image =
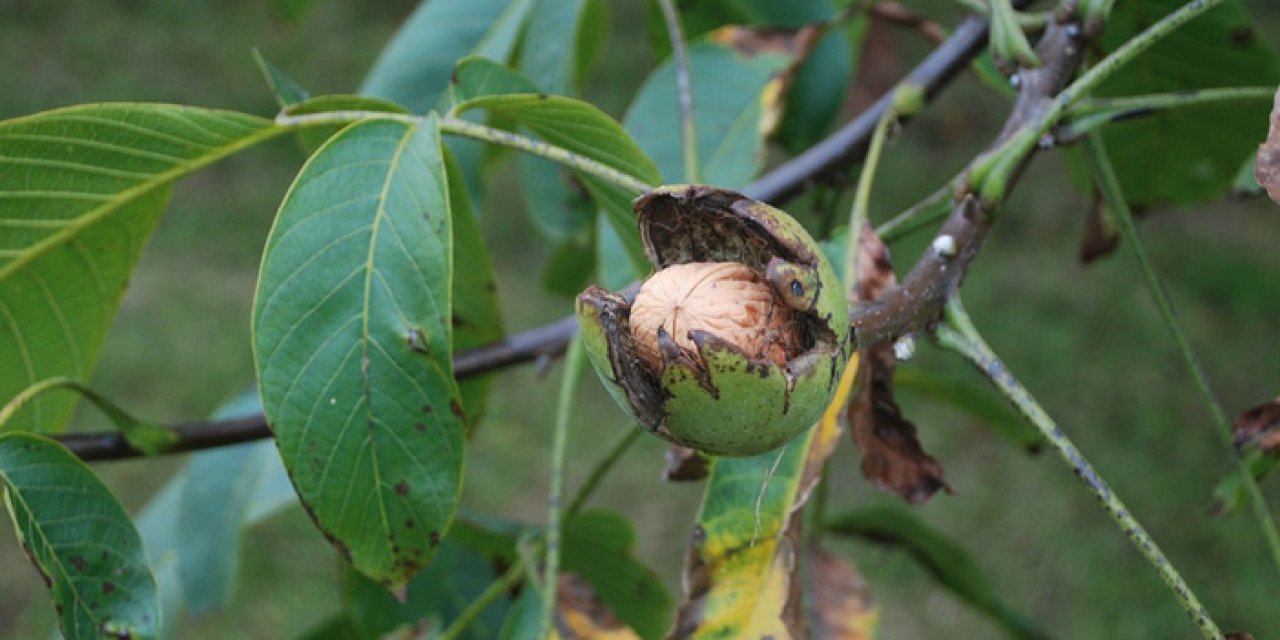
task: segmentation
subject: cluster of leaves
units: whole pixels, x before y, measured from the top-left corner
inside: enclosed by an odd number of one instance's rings
[[[478,224],[485,188],[501,146],[520,136],[535,153],[515,156],[528,214],[556,250],[544,273],[549,291],[573,293],[591,279],[617,289],[647,271],[630,211],[632,189],[542,150],[557,148],[648,186],[685,180],[674,64],[669,59],[650,72],[620,123],[576,97],[606,45],[608,7],[600,0],[431,0],[409,16],[355,95],[314,96],[264,60],[261,66],[283,110],[275,120],[227,111],[153,104],[83,105],[0,122],[0,398],[15,398],[0,418],[0,478],[19,537],[48,583],[66,637],[165,637],[183,614],[225,606],[231,598],[243,530],[283,508],[302,505],[349,562],[346,610],[316,627],[311,637],[379,637],[390,632],[527,638],[543,626],[540,602],[553,589],[557,628],[565,635],[619,634],[640,636],[787,633],[799,626],[844,637],[867,637],[877,616],[851,566],[822,548],[815,533],[845,534],[906,547],[949,589],[1020,637],[1038,633],[997,598],[964,551],[901,510],[866,509],[800,527],[804,507],[841,432],[841,410],[854,394],[855,366],[818,426],[776,454],[711,461],[686,571],[689,592],[677,607],[658,579],[632,556],[632,525],[616,512],[590,510],[567,513],[558,552],[565,572],[553,586],[539,582],[543,527],[457,511],[469,432],[484,413],[492,376],[456,379],[452,355],[503,337],[500,301]],[[57,442],[90,375],[131,272],[167,202],[174,181],[261,141],[292,134],[309,158],[284,198],[264,251],[252,320],[259,390],[226,409],[224,416],[265,412],[277,440],[195,454],[140,515],[132,519],[91,471]],[[842,106],[869,19],[824,1],[719,0],[691,4],[684,16],[702,180],[739,189],[761,174],[769,147],[801,151],[829,133]],[[1241,163],[1259,139],[1264,105],[1215,103],[1158,114],[1104,129],[1124,191],[1134,204],[1189,203],[1220,196],[1238,178]],[[1261,44],[1240,34],[1249,19],[1231,3],[1152,49],[1100,91],[1100,97],[1276,83],[1278,65]],[[937,462],[922,451],[887,391],[892,357],[867,353],[863,383],[854,402],[854,430],[874,480],[917,502],[945,485]],[[1018,417],[985,389],[907,369],[896,382],[970,412],[1026,448],[1039,442]],[[1101,48],[1111,50],[1178,3],[1148,0],[1117,6]],[[134,419],[99,398],[136,447],[155,454],[168,447],[167,431]],[[1098,100],[1077,130],[1128,118],[1135,107]],[[797,612],[790,594],[804,589],[825,593],[830,602]],[[665,57],[670,43],[655,5],[649,26],[655,51]],[[836,233],[829,244],[838,264],[846,238]],[[1187,131],[1212,125],[1212,146]]]

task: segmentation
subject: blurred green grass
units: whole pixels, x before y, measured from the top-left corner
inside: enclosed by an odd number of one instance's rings
[[[992,344],[1131,506],[1226,629],[1280,629],[1277,577],[1250,519],[1208,516],[1211,488],[1230,466],[1202,404],[1154,310],[1131,259],[1122,252],[1088,268],[1075,259],[1087,204],[1065,184],[1065,168],[1051,156],[1036,162],[1007,208],[965,286],[966,305]],[[183,3],[137,0],[69,4],[0,0],[0,118],[81,102],[119,100],[178,102],[271,114],[276,110],[248,53],[253,46],[316,93],[350,91],[413,2],[360,3],[318,2],[300,23],[281,21],[264,2]],[[1153,572],[1053,455],[1027,456],[961,415],[905,396],[903,404],[956,491],[917,510],[921,518],[965,543],[1010,603],[1059,638],[1191,637],[1194,631]],[[142,416],[178,421],[205,415],[252,379],[248,321],[259,252],[279,200],[303,157],[285,139],[227,161],[182,182],[132,282],[93,383]],[[1274,396],[1280,388],[1280,210],[1263,200],[1150,213],[1140,230],[1229,413]],[[183,638],[288,638],[322,620],[338,606],[337,559],[306,517],[295,510],[250,533],[238,598],[232,607],[181,627]],[[526,367],[505,374],[471,449],[464,499],[467,508],[533,520],[543,517],[555,376]],[[988,140],[1006,106],[965,78],[889,147],[874,196],[873,216],[880,220],[936,188]],[[679,567],[702,487],[661,483],[662,445],[645,437],[602,488],[596,502],[620,510],[638,524],[640,554],[679,592]],[[839,543],[866,576],[881,606],[886,638],[986,638],[998,630],[937,587],[901,553],[863,544]],[[509,169],[494,183],[483,222],[496,264],[509,330],[518,330],[566,314],[571,300],[538,291],[538,268],[551,252],[525,219]],[[53,613],[39,578],[4,525],[0,530],[0,638],[46,638]],[[638,3],[613,3],[615,30],[587,96],[618,117],[651,62],[641,30],[627,27],[640,21]],[[570,489],[627,426],[621,414],[594,382],[587,385],[572,429]],[[109,463],[96,467],[135,511],[181,461]],[[854,447],[844,445],[831,469],[833,510],[890,499],[862,480]],[[922,343],[915,364],[967,376],[966,366]],[[1268,36],[1276,36],[1280,9],[1261,1],[1250,3]],[[920,237],[892,247],[899,268],[911,264],[923,245]],[[77,427],[103,428],[100,417],[82,411]],[[1273,481],[1265,492],[1280,511],[1280,490]]]

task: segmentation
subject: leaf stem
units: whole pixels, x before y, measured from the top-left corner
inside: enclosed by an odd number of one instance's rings
[[[926,197],[877,227],[876,232],[881,239],[887,243],[910,234],[928,224],[945,218],[950,211],[952,204],[952,187],[950,183],[942,186]]]
[[[1205,638],[1221,640],[1224,635],[1174,566],[1099,473],[1007,367],[992,351],[975,328],[961,304],[958,296],[952,296],[945,308],[946,325],[939,327],[936,334],[940,344],[964,357],[991,381],[1040,432],[1045,439],[1098,501],[1144,557],[1157,571]]]
[[[566,453],[569,434],[569,420],[574,407],[576,392],[585,368],[585,355],[581,339],[575,337],[570,344],[565,357],[565,367],[558,398],[553,438],[548,503],[548,521],[545,533],[545,548],[542,595],[539,638],[547,638],[550,631],[555,608],[557,577],[559,568],[561,528],[563,521],[561,504],[565,482]]]
[[[1276,568],[1280,571],[1280,537],[1265,499],[1253,474],[1234,446],[1232,429],[1219,400],[1212,389],[1206,373],[1182,328],[1170,297],[1148,256],[1140,238],[1126,199],[1108,156],[1102,138],[1096,131],[1086,137],[1083,146],[1107,205],[1113,214],[1123,238],[1130,249],[1167,328],[1176,343],[1184,364],[1191,375],[1210,413],[1219,436],[1236,466],[1246,492],[1249,496],[1253,512],[1263,535]]]
[[[495,601],[506,593],[525,577],[525,564],[522,557],[517,557],[509,568],[472,601],[444,630],[438,638],[442,640],[455,640]]]
[[[845,291],[856,295],[858,277],[857,270],[857,258],[863,226],[867,225],[870,193],[890,125],[896,121],[899,109],[896,102],[882,114],[873,131],[859,177],[850,213],[848,232],[848,238],[844,259]]]
[[[671,43],[680,115],[683,156],[686,182],[696,184],[701,181],[698,143],[692,89],[683,32],[677,10],[672,0],[659,0],[659,2]]]
[[[1226,0],[1192,0],[1126,42],[1087,71],[1060,92],[1041,109],[1034,120],[1023,125],[1001,145],[976,161],[969,175],[973,188],[988,207],[1003,202],[1010,177],[1052,128],[1062,119],[1069,109],[1119,69],[1130,62],[1157,42],[1190,20],[1223,3]]]
[[[521,151],[546,158],[572,169],[586,173],[624,189],[639,194],[651,190],[654,186],[595,160],[549,143],[512,132],[447,116],[438,118],[441,133],[469,138]],[[275,124],[287,128],[340,125],[367,119],[383,119],[417,125],[422,122],[422,117],[402,114],[371,111],[335,111],[322,113],[276,116]]]
[[[577,491],[572,501],[566,510],[564,517],[566,521],[572,519],[594,492],[601,481],[643,432],[637,427],[632,427],[621,437],[604,457],[594,467]]]
[[[1169,109],[1228,101],[1271,101],[1275,94],[1275,87],[1225,87],[1186,92],[1162,93],[1115,98],[1082,100],[1079,104],[1070,110],[1069,116],[1072,120],[1063,137],[1070,138],[1079,137],[1104,125]]]

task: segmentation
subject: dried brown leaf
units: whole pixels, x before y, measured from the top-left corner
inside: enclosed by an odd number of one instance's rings
[[[1242,448],[1248,445],[1257,446],[1264,454],[1280,449],[1280,397],[1277,398],[1242,412],[1237,418],[1234,424],[1234,441],[1237,448]]]
[[[913,503],[923,503],[941,488],[950,491],[944,480],[941,467],[935,459],[924,452],[916,436],[916,427],[903,416],[893,396],[892,379],[896,363],[892,344],[883,344],[865,351],[859,363],[857,391],[849,408],[848,415],[854,438],[862,454],[862,470],[865,476],[878,486],[898,494]],[[872,300],[896,283],[885,245],[868,226],[864,228],[859,240],[857,292],[859,300]]]
[[[809,630],[812,638],[843,640],[869,640],[873,638],[878,624],[878,613],[874,606],[873,598],[864,580],[852,565],[843,558],[822,548],[816,542],[809,545],[808,562],[808,591],[810,595]]]
[[[940,489],[951,492],[943,477],[943,472],[936,459],[924,452],[917,438],[915,425],[905,418],[893,397],[892,382],[894,359],[891,345],[881,345],[871,349],[865,354],[859,370],[858,391],[848,411],[854,439],[862,453],[862,470],[864,475],[876,485],[917,504],[925,502]]]
[[[595,593],[588,582],[573,573],[562,573],[558,579],[557,600],[557,626],[561,640],[625,640],[638,639],[638,635],[618,619],[608,607]]]
[[[1266,140],[1261,144],[1257,155],[1255,169],[1255,177],[1257,181],[1267,192],[1273,201],[1280,203],[1280,90],[1276,95],[1270,120],[1270,129]]]

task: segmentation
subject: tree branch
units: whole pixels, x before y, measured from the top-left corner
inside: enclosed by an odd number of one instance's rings
[[[779,205],[862,159],[877,122],[894,103],[894,90],[890,90],[856,118],[810,149],[770,171],[743,189],[745,195]],[[454,358],[455,375],[460,379],[543,358],[561,355],[577,329],[575,316],[569,317],[513,335],[496,343],[458,353]],[[987,24],[983,18],[972,16],[961,21],[952,34],[901,81],[921,87],[927,101],[935,96],[957,76],[982,49],[986,42]],[[262,414],[245,418],[186,423],[172,426],[178,439],[165,453],[185,452],[241,443],[271,437],[271,432]],[[55,438],[86,462],[140,457],[144,454],[130,446],[120,433],[114,431],[63,435]],[[1029,1],[1018,1],[1016,6],[1025,6]]]

